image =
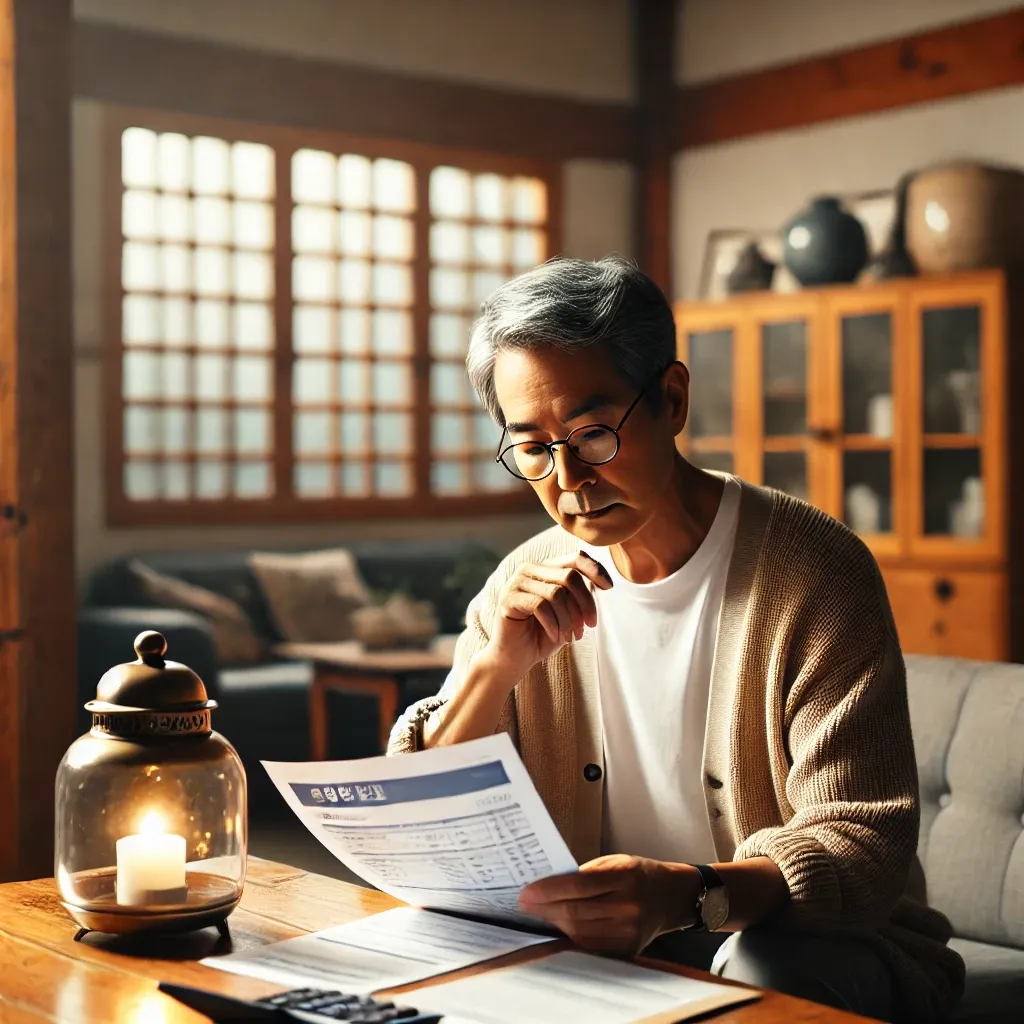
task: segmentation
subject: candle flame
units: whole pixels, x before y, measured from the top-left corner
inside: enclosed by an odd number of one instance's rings
[[[139,833],[144,834],[153,835],[164,834],[166,831],[164,820],[158,813],[151,811],[142,818],[139,825]]]

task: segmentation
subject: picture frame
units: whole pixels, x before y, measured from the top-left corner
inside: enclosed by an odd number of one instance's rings
[[[771,291],[779,293],[790,293],[798,290],[798,284],[783,264],[781,236],[777,230],[717,229],[709,232],[706,240],[699,285],[700,298],[705,301],[723,301],[729,297],[727,280],[744,248],[751,242],[756,243],[764,257],[776,265]]]

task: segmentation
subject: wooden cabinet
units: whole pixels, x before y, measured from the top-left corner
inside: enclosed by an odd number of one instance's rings
[[[714,304],[680,303],[676,308],[680,358],[689,366],[692,380],[690,416],[679,447],[694,463],[783,490],[815,504],[862,535],[883,569],[904,651],[1024,661],[1024,624],[1012,602],[1021,580],[1006,528],[1012,517],[1007,467],[1016,455],[1007,414],[1014,315],[1003,273],[994,271],[806,291],[795,295],[753,294]]]

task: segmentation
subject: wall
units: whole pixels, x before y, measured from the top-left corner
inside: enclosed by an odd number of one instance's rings
[[[775,229],[785,223],[814,193],[847,193],[891,187],[905,170],[960,157],[1024,165],[1024,88],[1018,87],[688,150],[676,156],[673,169],[673,223],[674,295],[679,298],[697,298],[706,234],[717,228]],[[842,49],[1023,6],[1020,0],[902,0],[897,4],[876,0],[826,3],[810,0],[689,0],[683,5],[677,49],[676,81],[686,84],[791,62],[834,49]]]
[[[628,61],[628,0],[489,0],[485,6],[472,0],[181,0],[76,0],[75,16],[280,52],[377,66],[392,70],[536,92],[626,103],[632,98]],[[105,524],[103,488],[102,267],[95,254],[102,238],[102,171],[98,160],[103,108],[91,100],[76,100],[73,109],[75,338],[76,342],[76,558],[80,578],[99,562],[128,552],[205,545],[266,546],[396,537],[475,537],[506,550],[546,524],[544,513],[466,520],[349,522],[333,525],[214,529],[111,529]],[[563,167],[563,252],[585,258],[632,253],[632,172],[626,164],[576,159]]]
[[[633,95],[629,51],[629,0],[304,0],[74,0],[75,17],[305,57],[329,60],[526,91],[629,104]]]

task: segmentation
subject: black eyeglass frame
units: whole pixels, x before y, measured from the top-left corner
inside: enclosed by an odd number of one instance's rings
[[[605,465],[617,456],[621,446],[621,439],[619,433],[628,418],[652,384],[659,380],[665,371],[663,370],[642,389],[624,413],[616,427],[601,423],[592,423],[579,426],[570,431],[565,439],[550,442],[536,441],[514,442],[503,449],[501,445],[507,433],[507,426],[503,426],[495,462],[501,464],[509,474],[518,479],[533,483],[547,478],[556,469],[555,450],[557,446],[568,446],[574,457],[588,465]],[[546,447],[549,457],[549,469],[539,477],[528,478],[511,470],[504,460],[504,456],[519,444],[533,444]],[[573,451],[569,441],[573,435],[597,427],[609,431],[615,436],[615,449],[609,457],[598,462],[592,462],[582,458]]]

